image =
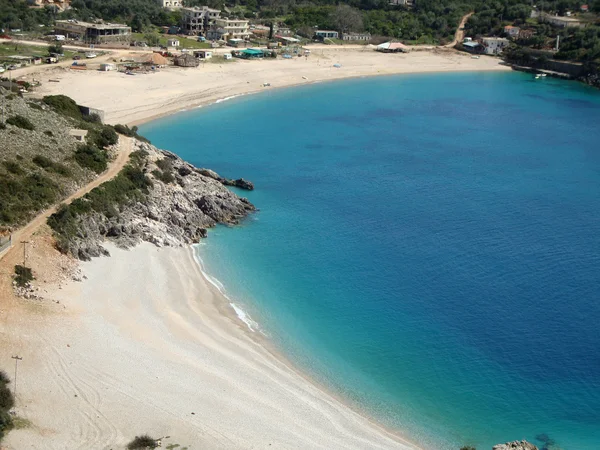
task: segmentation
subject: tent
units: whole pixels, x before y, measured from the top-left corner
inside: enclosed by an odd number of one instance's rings
[[[377,46],[377,51],[385,52],[389,53],[390,52],[409,52],[411,48],[399,42],[395,42],[391,41],[389,42],[383,43]]]

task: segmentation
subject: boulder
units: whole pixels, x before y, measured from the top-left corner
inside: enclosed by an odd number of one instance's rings
[[[498,444],[493,447],[493,450],[539,450],[538,447],[524,440],[518,441],[509,442],[502,444]]]

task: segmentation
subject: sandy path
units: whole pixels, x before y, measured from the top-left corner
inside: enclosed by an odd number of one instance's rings
[[[225,449],[274,448],[279,449],[406,449],[416,447],[372,424],[305,379],[266,349],[233,313],[225,298],[204,279],[189,249],[159,249],[147,243],[130,251],[111,249],[112,258],[97,258],[81,265],[88,280],[67,285],[51,294],[61,305],[52,304],[43,311],[30,312],[28,322],[18,321],[16,315],[5,321],[6,342],[2,346],[25,357],[20,367],[18,413],[33,422],[34,427],[10,432],[6,442],[11,449],[120,449],[136,434],[147,432],[156,437],[170,435],[163,445],[175,443],[192,448]],[[0,364],[10,364],[10,353],[2,353]]]

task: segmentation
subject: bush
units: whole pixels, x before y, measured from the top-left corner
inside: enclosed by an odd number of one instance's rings
[[[7,123],[20,128],[32,131],[35,129],[34,125],[25,117],[18,115],[10,117],[6,120],[6,124]]]
[[[54,95],[50,96],[45,96],[42,101],[52,108],[57,112],[61,114],[78,120],[82,120],[82,114],[78,106],[75,101],[68,97],[64,95]]]
[[[28,105],[30,107],[33,109],[39,110],[43,111],[43,110],[42,106],[37,103],[33,102],[29,102]]]
[[[154,449],[158,447],[156,440],[147,435],[137,436],[127,445],[127,449],[130,450]]]
[[[43,168],[47,168],[53,166],[54,162],[50,159],[42,155],[36,155],[32,160],[35,164]]]
[[[24,287],[34,279],[31,269],[20,265],[15,265],[15,280],[18,287]]]
[[[459,449],[461,450],[476,450],[476,448],[472,446],[464,446]]]
[[[56,163],[50,159],[44,156],[40,155],[36,155],[32,161],[37,165],[41,167],[50,172],[54,172],[66,177],[70,176],[71,172],[68,167],[60,163]]]
[[[171,183],[175,181],[175,178],[171,172],[162,171],[157,169],[153,171],[152,170],[152,174],[159,180],[166,184],[167,184]]]
[[[33,213],[55,202],[61,191],[60,187],[49,178],[40,173],[34,173],[18,178],[10,176],[4,176],[0,177],[0,224],[5,224],[12,225],[21,223],[30,218]]]
[[[5,130],[6,128],[6,127],[5,123],[0,123],[0,130]]]
[[[100,130],[91,130],[88,136],[88,142],[93,144],[100,149],[104,149],[110,145],[114,145],[118,143],[118,136],[113,127],[108,125],[104,125]]]
[[[98,148],[90,144],[83,144],[76,150],[74,158],[79,165],[85,168],[88,168],[99,174],[106,170],[108,166],[108,157],[105,151]]]
[[[156,161],[156,165],[162,170],[167,172],[171,172],[172,170],[172,161],[168,158],[164,158]]]
[[[5,372],[0,372],[1,376],[0,383],[0,411],[4,411],[8,412],[14,405],[14,398],[11,391],[8,387],[10,380]]]
[[[138,127],[134,126],[130,128],[126,125],[117,124],[117,125],[113,126],[117,133],[130,137],[133,137],[141,141],[149,143],[151,142],[146,138],[138,134]]]
[[[16,175],[23,175],[25,172],[18,163],[17,163],[13,161],[3,161],[3,164],[7,170],[9,172]]]
[[[102,119],[101,118],[98,114],[94,113],[91,114],[83,116],[83,120],[86,122],[93,123],[98,123],[98,124],[102,123]]]

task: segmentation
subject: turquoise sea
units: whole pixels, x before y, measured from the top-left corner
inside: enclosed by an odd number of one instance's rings
[[[600,92],[576,83],[550,79],[536,80],[524,73],[470,73],[364,78],[264,92],[181,113],[143,126],[141,131],[157,146],[173,151],[197,166],[212,168],[225,177],[252,179],[257,190],[239,193],[247,197],[261,210],[238,227],[218,227],[198,249],[206,271],[221,282],[235,305],[243,309],[292,361],[364,412],[430,449],[455,449],[468,443],[484,450],[497,443],[524,438],[546,449],[600,450]]]

